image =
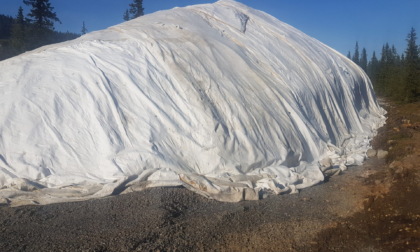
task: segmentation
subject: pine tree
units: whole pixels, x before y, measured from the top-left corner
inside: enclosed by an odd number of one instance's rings
[[[14,50],[10,42],[10,38],[13,31],[13,27],[15,22],[15,20],[13,17],[0,14],[0,60],[2,60],[10,57],[15,55]]]
[[[61,22],[54,11],[53,13],[53,8],[50,3],[49,0],[23,0],[24,4],[25,4],[31,7],[31,12],[27,15],[30,17],[30,21],[34,24],[39,28],[53,30],[54,28],[54,22],[58,22],[61,23]]]
[[[30,24],[28,25],[27,38],[30,42],[27,49],[31,50],[44,45],[53,43],[57,42],[56,35],[54,32],[54,22],[60,22],[55,12],[53,12],[53,8],[48,0],[22,0],[25,4],[31,7],[30,13],[28,15]]]
[[[382,55],[379,66],[378,75],[377,85],[378,93],[386,97],[392,98],[397,101],[401,101],[404,99],[405,87],[405,83],[403,77],[403,66],[401,62],[400,57],[397,52],[395,46],[390,46],[387,42],[382,49]]]
[[[13,47],[18,52],[16,53],[20,53],[24,51],[25,43],[26,22],[24,16],[22,7],[19,7],[17,16],[16,17],[14,25],[13,23],[11,38],[11,43]]]
[[[376,56],[376,52],[374,50],[372,56],[372,57],[368,64],[367,70],[367,74],[368,74],[374,86],[375,90],[377,89],[377,83],[379,67],[379,62]]]
[[[353,62],[354,62],[359,65],[360,63],[360,58],[359,47],[358,42],[356,42],[354,55],[353,56],[352,58]]]
[[[351,52],[349,50],[347,56],[348,59],[352,59],[351,54]]]
[[[4,39],[6,39],[10,38],[12,27],[14,22],[14,18],[13,17],[0,14],[0,41]]]
[[[367,58],[367,53],[365,48],[362,49],[362,54],[360,59],[360,63],[359,64],[361,68],[365,71],[367,71],[367,63],[368,65]]]
[[[130,17],[129,10],[127,9],[124,14],[123,17],[123,18],[125,21],[129,21],[130,19]]]
[[[16,19],[16,23],[19,24],[24,25],[25,23],[25,18],[23,12],[23,8],[20,6],[18,10],[18,13]]]
[[[393,64],[392,55],[390,47],[388,43],[386,43],[382,48],[380,63],[380,69],[378,72],[377,88],[377,92],[381,95],[385,96],[389,96],[390,92],[389,84],[390,80],[391,71]]]
[[[392,45],[391,50],[392,56],[395,63],[395,64],[399,64],[397,65],[401,64],[401,60],[400,55],[399,55],[395,46],[396,45]]]
[[[406,39],[407,43],[407,48],[405,52],[405,59],[404,63],[405,71],[405,80],[406,88],[405,101],[410,102],[420,100],[420,71],[419,48],[416,43],[417,36],[414,28],[412,28]]]
[[[129,12],[131,15],[131,19],[133,19],[144,15],[143,0],[133,0],[133,4],[132,2],[129,6]]]
[[[82,27],[81,31],[82,35],[86,34],[88,31],[85,25],[85,22],[83,21]]]

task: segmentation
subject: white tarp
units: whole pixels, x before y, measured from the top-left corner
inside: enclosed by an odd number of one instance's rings
[[[264,13],[230,0],[223,0],[212,4],[198,5],[158,12],[100,31],[87,34],[76,40],[44,47],[4,61],[0,62],[0,201],[15,204],[47,203],[85,199],[157,186],[183,185],[206,196],[225,201],[256,199],[267,193],[291,192],[324,181],[323,170],[336,167],[343,169],[347,166],[361,163],[377,128],[384,123],[384,110],[378,106],[369,80],[365,73],[347,58],[325,45],[290,26]]]

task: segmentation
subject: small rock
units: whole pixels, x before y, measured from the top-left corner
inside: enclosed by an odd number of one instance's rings
[[[378,149],[377,154],[378,159],[382,159],[386,157],[388,155],[388,151],[380,150],[379,151]]]
[[[404,162],[403,165],[404,168],[409,169],[413,169],[414,168],[414,164],[413,164],[409,162]]]
[[[369,149],[366,153],[366,155],[368,158],[372,158],[376,156],[377,155],[377,151],[373,149]]]
[[[395,170],[395,174],[399,174],[403,173],[404,169],[403,167],[400,167]]]
[[[389,168],[394,169],[401,167],[402,167],[402,162],[400,161],[393,161],[389,166]]]
[[[248,201],[253,200],[259,200],[259,190],[250,188],[244,188],[244,200]]]
[[[396,143],[396,141],[394,140],[389,140],[386,142],[390,145],[392,145]]]
[[[0,206],[9,205],[10,201],[10,200],[6,198],[0,197]]]
[[[339,168],[335,168],[331,169],[324,171],[324,175],[327,177],[330,177],[335,176],[340,174],[342,170]]]

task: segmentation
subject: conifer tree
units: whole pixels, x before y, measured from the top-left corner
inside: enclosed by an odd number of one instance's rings
[[[360,63],[360,58],[359,47],[358,42],[356,42],[354,55],[353,56],[352,58],[353,62],[354,62],[359,65]]]
[[[85,25],[85,22],[83,21],[82,27],[81,31],[82,35],[86,34],[88,30],[87,29]]]
[[[373,84],[377,94],[391,99],[398,102],[411,102],[420,101],[420,47],[416,44],[417,37],[416,30],[412,28],[406,39],[407,43],[407,47],[404,54],[398,54],[396,47],[394,45],[390,46],[389,43],[383,44],[380,61],[376,56],[377,53],[373,52],[372,59],[368,62],[367,72]],[[364,52],[362,52],[361,64],[363,65]]]
[[[389,95],[389,77],[391,68],[393,63],[391,58],[392,58],[390,46],[387,42],[382,48],[380,63],[380,68],[378,72],[377,87],[377,91],[380,95],[387,96]]]
[[[417,36],[414,28],[412,28],[406,39],[407,43],[407,48],[405,51],[405,63],[404,61],[405,69],[405,78],[406,90],[405,101],[410,102],[420,100],[420,76],[419,78],[420,71],[419,52],[419,48],[416,43]]]
[[[134,0],[132,1],[134,2],[129,5],[130,7],[129,11],[132,15],[132,18],[136,18],[144,15],[143,0]]]
[[[403,98],[405,90],[405,83],[403,79],[403,69],[400,58],[396,50],[395,46],[390,46],[387,42],[382,49],[382,54],[379,66],[377,84],[377,89],[379,94],[396,100],[401,101],[405,98]]]
[[[360,65],[361,68],[365,71],[367,71],[367,63],[368,65],[367,58],[367,53],[365,47],[364,49],[363,47],[362,52],[359,65]]]
[[[54,26],[54,22],[60,22],[60,21],[55,12],[53,12],[54,9],[49,1],[50,0],[23,0],[24,4],[25,4],[31,7],[31,12],[27,15],[30,17],[30,21],[34,24],[39,28],[53,30]]]
[[[144,15],[143,0],[133,0],[133,2],[129,4],[129,9],[127,10],[126,11],[123,16],[123,19],[127,21]]]
[[[130,17],[129,10],[127,9],[124,14],[123,17],[123,18],[125,21],[129,21],[130,19]]]
[[[11,41],[11,43],[13,47],[17,52],[18,53],[22,52],[24,50],[25,42],[25,37],[26,23],[23,12],[23,8],[19,7],[17,16],[16,17],[15,22],[12,28]]]
[[[377,88],[377,82],[379,67],[379,62],[376,56],[376,52],[374,50],[372,56],[372,57],[368,64],[367,70],[367,74],[368,74],[375,88],[376,90]]]

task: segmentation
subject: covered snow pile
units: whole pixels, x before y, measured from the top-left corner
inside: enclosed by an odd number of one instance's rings
[[[182,185],[208,197],[224,201],[235,201],[256,199],[271,193],[291,192],[324,181],[323,171],[330,169],[342,169],[362,162],[376,129],[384,123],[384,110],[377,105],[369,79],[362,70],[345,57],[316,40],[264,13],[230,0],[223,0],[212,4],[192,6],[154,13],[101,31],[91,33],[75,40],[38,49],[0,63],[0,201],[15,205],[80,200],[138,190],[153,186],[167,186]]]

